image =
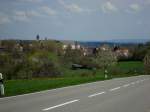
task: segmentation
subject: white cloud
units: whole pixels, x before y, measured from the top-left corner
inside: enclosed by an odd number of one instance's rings
[[[45,6],[44,5],[41,9],[43,12],[51,16],[53,16],[57,14],[57,12],[49,7]]]
[[[24,2],[30,2],[35,3],[42,2],[44,0],[19,0],[17,1]]]
[[[118,8],[113,4],[109,1],[108,1],[104,3],[103,3],[101,7],[102,11],[105,13],[113,12],[117,12],[118,10]]]
[[[13,19],[17,21],[21,21],[26,22],[31,21],[29,20],[33,17],[36,17],[41,16],[40,13],[39,13],[35,11],[14,11],[14,14]]]
[[[2,13],[0,13],[0,24],[4,24],[9,23],[11,22],[10,18],[6,15]]]
[[[77,4],[73,3],[71,4],[67,4],[62,0],[58,0],[59,3],[68,11],[74,13],[88,12],[92,11],[89,9],[87,9],[83,8]]]
[[[136,4],[131,4],[129,7],[128,13],[129,12],[133,12],[134,13],[139,12],[143,9],[142,8],[139,4],[134,3]]]
[[[70,4],[72,5],[68,5],[66,8],[72,12],[82,12],[83,11],[82,8],[81,8],[76,4]]]
[[[29,21],[29,17],[28,17],[26,12],[22,11],[15,11],[14,13],[16,14],[13,16],[14,20],[18,21],[22,21],[26,22]]]
[[[29,17],[37,17],[40,16],[38,17],[43,16],[41,14],[36,11],[33,10],[31,11],[26,12]]]
[[[83,12],[83,9],[79,6],[76,4],[70,4],[72,5],[67,5],[66,8],[67,9],[71,12],[75,12],[78,13]]]

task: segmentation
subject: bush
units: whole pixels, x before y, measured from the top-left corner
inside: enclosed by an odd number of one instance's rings
[[[39,54],[39,52],[34,54],[30,57],[30,61],[32,65],[31,64],[33,72],[33,77],[57,77],[61,75],[62,74],[59,69],[59,65],[55,62],[57,61],[52,58],[53,57],[49,57],[49,53],[45,51],[41,51]]]
[[[14,79],[30,79],[34,77],[34,78],[39,77],[58,77],[62,75],[63,74],[59,69],[59,63],[57,61],[56,57],[53,57],[56,55],[51,55],[54,53],[50,53],[46,51],[34,51],[36,52],[28,53],[17,53],[17,55],[14,55],[14,52],[8,53],[1,53],[0,56],[0,72],[4,74],[4,78],[9,80]]]

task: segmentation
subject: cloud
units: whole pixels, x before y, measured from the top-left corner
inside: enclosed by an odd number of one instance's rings
[[[62,0],[58,0],[59,4],[60,4],[68,11],[74,13],[79,13],[86,12],[90,12],[92,10],[83,8],[77,4],[73,3],[71,4],[67,4]]]
[[[11,22],[10,18],[6,15],[2,13],[0,13],[0,24],[6,24]]]
[[[57,12],[49,7],[45,6],[41,7],[41,10],[45,13],[51,16],[53,16],[57,14]]]
[[[56,11],[48,7],[44,6],[45,7],[40,8],[36,11],[37,10],[18,10],[10,11],[9,15],[7,14],[1,13],[0,11],[0,24],[10,23],[11,22],[16,21],[25,22],[29,22],[35,18],[35,16],[37,20],[37,17],[45,17],[45,15],[49,15],[51,16],[56,15]]]
[[[33,10],[31,11],[26,12],[29,17],[38,17],[43,16],[41,14],[36,11]]]
[[[29,18],[26,12],[22,11],[15,11],[14,13],[16,14],[13,16],[14,20],[18,21],[22,21],[26,22],[29,21]]]
[[[75,12],[78,13],[83,12],[83,10],[79,5],[75,4],[70,4],[72,5],[67,5],[66,8],[67,9],[71,12]]]
[[[101,8],[104,13],[117,12],[118,10],[118,8],[113,4],[109,1],[108,1],[104,3],[103,3],[101,7]]]
[[[135,3],[136,4],[132,4],[130,5],[128,10],[127,11],[131,13],[136,13],[141,11],[142,9],[142,8],[139,4]]]
[[[44,1],[42,0],[17,0],[20,2],[25,2],[36,3]]]
[[[13,19],[17,21],[28,22],[29,22],[32,17],[37,17],[41,16],[41,14],[35,11],[14,11]]]

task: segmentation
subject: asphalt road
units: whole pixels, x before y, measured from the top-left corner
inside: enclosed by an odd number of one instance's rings
[[[13,97],[1,98],[0,101],[0,112],[150,112],[150,76],[144,75],[146,76],[141,76],[126,78],[121,78],[91,83],[68,87],[52,90],[46,91],[30,94],[17,96]]]

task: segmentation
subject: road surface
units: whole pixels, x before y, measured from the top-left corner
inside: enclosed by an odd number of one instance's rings
[[[52,90],[44,91],[36,93],[17,96],[13,97],[1,98],[0,101],[0,112],[150,112],[150,76],[146,75],[144,76],[139,76],[127,78],[121,78],[104,81],[102,81],[74,86],[56,89]]]

